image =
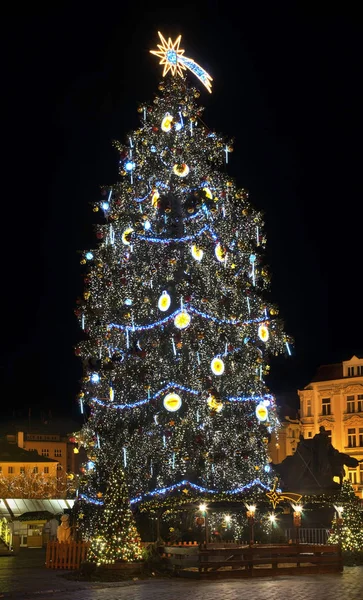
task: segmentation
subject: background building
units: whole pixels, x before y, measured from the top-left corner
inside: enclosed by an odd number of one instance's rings
[[[354,356],[349,360],[334,364],[321,366],[312,380],[303,390],[299,390],[301,431],[305,438],[311,438],[319,432],[319,427],[324,426],[330,437],[334,447],[340,451],[362,461],[357,468],[346,469],[349,478],[357,494],[363,498],[363,358]]]
[[[55,497],[62,497],[65,493],[65,488],[70,489],[71,485],[64,486],[66,479],[76,482],[79,471],[80,459],[76,445],[72,438],[72,433],[80,428],[79,424],[69,419],[45,417],[39,419],[33,418],[24,419],[14,418],[2,421],[0,425],[0,441],[6,444],[12,455],[20,456],[22,450],[22,460],[27,464],[26,473],[41,473],[47,474],[51,472],[53,477],[56,476],[62,485],[58,485],[58,491]],[[2,466],[2,473],[11,475],[20,474],[20,468],[24,469],[24,465],[14,466],[4,462]],[[38,465],[47,463],[44,468]],[[8,473],[9,468],[14,470]]]

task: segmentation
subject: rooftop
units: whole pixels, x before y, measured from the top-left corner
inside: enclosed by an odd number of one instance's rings
[[[34,450],[30,451],[25,450],[21,448],[15,444],[12,444],[2,440],[0,440],[0,462],[8,462],[31,463],[51,463],[49,462],[56,463],[59,461],[43,456],[39,455],[37,451]]]

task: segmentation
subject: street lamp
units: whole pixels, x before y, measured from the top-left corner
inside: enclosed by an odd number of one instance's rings
[[[334,505],[334,507],[337,513],[336,521],[338,533],[339,545],[341,545],[341,535],[343,522],[343,518],[342,516],[344,509],[344,507],[339,505],[340,506]]]
[[[293,523],[296,530],[296,542],[298,545],[299,541],[299,529],[301,525],[302,505],[292,505],[293,507]]]
[[[254,542],[254,526],[255,518],[256,506],[254,505],[246,505],[247,507],[247,517],[250,528],[250,544],[251,546]]]
[[[208,530],[207,511],[207,506],[205,503],[201,503],[199,506],[199,510],[202,514],[204,518],[205,530],[205,544],[209,543],[208,542]]]
[[[276,520],[276,517],[274,513],[272,513],[268,515],[268,517],[270,524],[270,543],[272,543],[272,530]]]

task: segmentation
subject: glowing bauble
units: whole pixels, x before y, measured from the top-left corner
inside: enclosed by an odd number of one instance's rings
[[[268,412],[267,408],[264,403],[263,404],[262,402],[257,405],[255,413],[256,413],[256,416],[259,421],[266,421],[268,417]]]
[[[172,127],[173,117],[168,113],[166,113],[163,119],[161,124],[161,128],[164,132],[168,132],[170,131]]]
[[[225,250],[224,250],[220,244],[221,243],[218,243],[215,248],[215,255],[218,261],[220,262],[224,262],[226,254]]]
[[[210,409],[218,413],[221,412],[221,411],[223,407],[223,403],[217,399],[217,398],[212,395],[210,395],[207,399],[207,404]]]
[[[203,187],[203,191],[204,191],[206,196],[208,199],[212,199],[213,197],[211,190],[209,188],[205,187],[204,189]]]
[[[174,165],[173,170],[174,174],[180,177],[184,177],[187,176],[190,170],[188,166],[184,163],[180,164],[178,164]]]
[[[214,374],[218,376],[222,375],[224,373],[225,367],[224,363],[222,359],[218,357],[215,357],[211,362],[211,369],[213,373]]]
[[[126,245],[130,245],[131,243],[130,239],[132,234],[134,230],[130,227],[126,229],[125,229],[122,235],[122,242]]]
[[[198,247],[194,244],[191,248],[191,253],[194,259],[198,261],[201,261],[203,257],[204,253],[202,249]]]
[[[184,329],[189,326],[191,319],[190,315],[184,310],[178,312],[174,319],[174,325],[179,329]]]
[[[269,338],[269,332],[268,328],[265,324],[261,324],[258,329],[258,335],[260,339],[264,342],[267,342]]]
[[[164,312],[168,310],[170,306],[171,302],[171,298],[169,294],[165,291],[164,290],[160,297],[158,303],[158,309]]]
[[[180,409],[182,403],[181,399],[179,395],[173,392],[166,395],[163,401],[163,404],[166,410],[170,412],[175,412]]]
[[[157,202],[160,196],[158,191],[157,190],[153,192],[151,200],[152,206],[153,208],[157,207]]]

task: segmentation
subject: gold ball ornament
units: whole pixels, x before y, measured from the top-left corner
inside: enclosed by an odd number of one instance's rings
[[[188,175],[190,170],[187,164],[183,163],[182,164],[178,164],[174,165],[173,169],[173,173],[179,177],[184,177]]]
[[[224,374],[225,366],[223,360],[219,357],[215,357],[211,362],[211,369],[214,375],[220,376]]]
[[[173,392],[166,395],[163,401],[164,408],[168,411],[171,412],[175,412],[179,410],[182,404],[182,401],[179,395]]]
[[[167,311],[170,307],[171,302],[171,298],[169,294],[165,291],[163,291],[160,297],[158,302],[158,306],[159,310],[163,312]]]
[[[258,329],[258,335],[262,342],[267,342],[269,338],[269,332],[268,328],[266,324],[261,324]]]
[[[194,243],[191,247],[191,253],[193,258],[198,262],[202,260],[204,253],[204,251],[196,245]]]
[[[215,248],[215,255],[218,261],[220,262],[224,262],[226,254],[226,252],[222,247],[220,243],[218,243]]]
[[[131,235],[133,232],[134,231],[133,228],[129,227],[126,229],[125,229],[122,235],[122,240],[123,244],[128,245],[132,244],[131,243]]]
[[[207,398],[207,404],[209,408],[217,413],[221,412],[221,411],[223,408],[223,403],[216,398],[215,396],[211,395]]]
[[[188,327],[191,321],[191,317],[187,311],[183,310],[178,312],[174,319],[174,325],[179,329],[184,329]]]

